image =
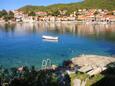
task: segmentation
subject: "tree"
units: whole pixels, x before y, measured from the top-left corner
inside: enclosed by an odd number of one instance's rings
[[[60,12],[57,10],[53,11],[52,11],[51,15],[53,16],[57,16],[60,15]]]
[[[11,11],[9,11],[9,15],[10,19],[14,18],[14,13]]]
[[[4,20],[6,21],[10,20],[14,18],[14,13],[11,11],[10,10],[8,14],[6,10],[2,10],[2,13],[1,13]]]
[[[96,16],[100,13],[97,11],[95,11],[93,15],[94,15],[95,20],[96,22]]]
[[[0,11],[0,19],[2,16],[2,11]]]
[[[8,15],[7,11],[6,10],[2,10],[2,16]]]
[[[72,13],[73,12],[68,10],[65,15],[67,16],[71,16],[69,15],[72,14]]]
[[[31,11],[32,12],[29,12],[28,16],[36,16],[35,12]]]
[[[3,19],[6,21],[10,20],[9,19],[9,15],[4,15]]]

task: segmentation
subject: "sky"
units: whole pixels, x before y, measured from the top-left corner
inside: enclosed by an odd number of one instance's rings
[[[26,5],[38,5],[36,6],[42,5],[47,6],[48,5],[60,3],[65,3],[78,2],[83,0],[0,0],[0,10],[4,9],[7,10],[15,10]]]

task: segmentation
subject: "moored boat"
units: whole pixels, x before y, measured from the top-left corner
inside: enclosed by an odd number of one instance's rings
[[[58,37],[50,36],[43,35],[42,38],[45,39],[54,40],[58,40]]]

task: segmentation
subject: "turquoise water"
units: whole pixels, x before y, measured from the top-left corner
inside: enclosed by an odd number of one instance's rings
[[[76,56],[83,54],[92,54],[108,56],[114,56],[115,54],[115,25],[93,25],[66,23],[42,23],[34,24],[25,23],[21,24],[0,24],[0,64],[6,67],[10,67],[26,65],[27,66],[35,65],[35,66],[40,68],[41,66],[42,60],[45,59],[49,58],[51,59],[53,64],[60,64],[65,60],[70,59]],[[44,40],[42,39],[42,35],[47,35],[56,36],[60,37],[58,41],[50,41]]]

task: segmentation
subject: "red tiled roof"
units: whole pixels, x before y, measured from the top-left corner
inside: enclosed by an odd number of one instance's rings
[[[34,14],[41,15],[47,15],[47,12],[37,12]]]

